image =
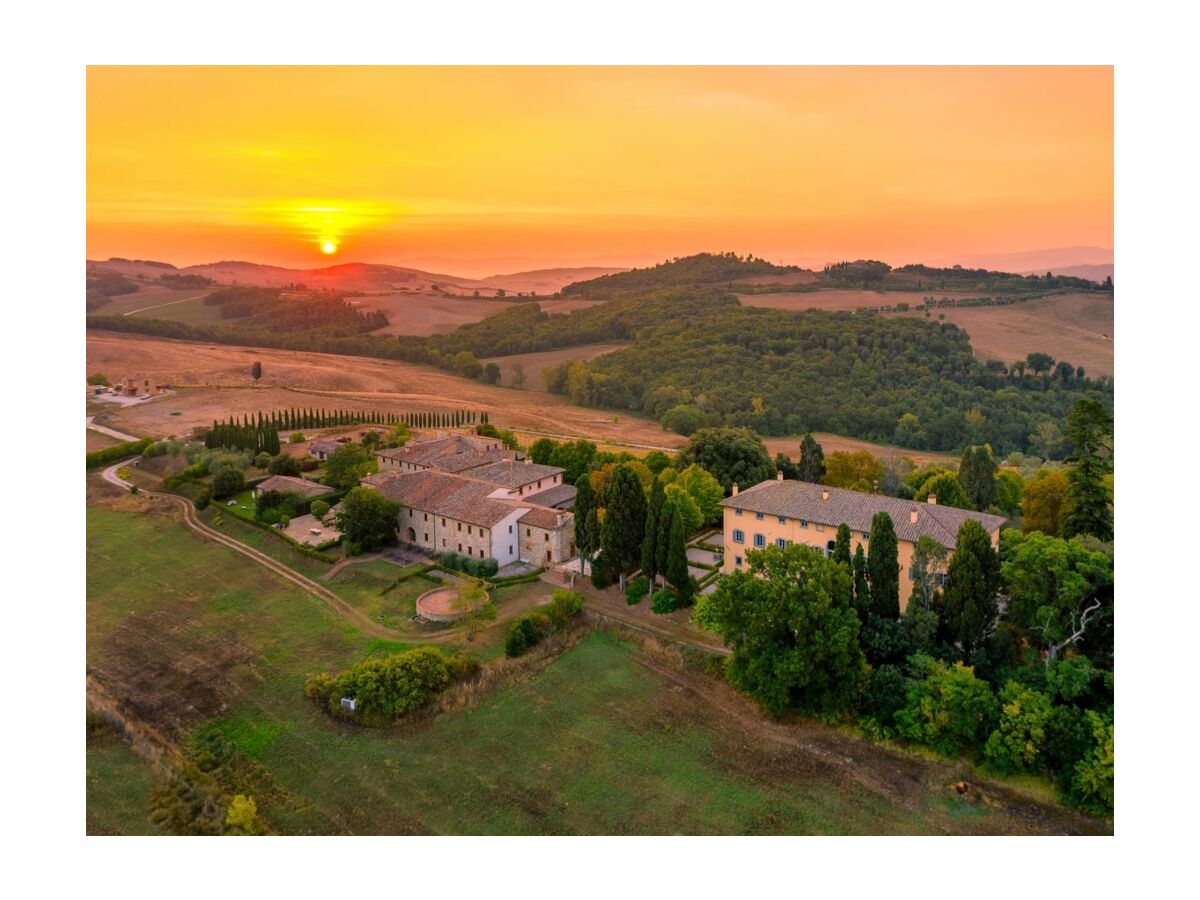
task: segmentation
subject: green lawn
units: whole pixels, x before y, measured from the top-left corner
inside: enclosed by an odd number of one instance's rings
[[[398,577],[415,572],[419,566],[402,567],[383,560],[371,560],[344,567],[325,584],[373,619],[391,628],[416,632],[416,626],[410,621],[415,614],[415,602],[418,596],[443,582],[416,575],[396,583]]]
[[[902,777],[881,772],[877,777],[903,787],[898,793],[830,769],[802,747],[767,742],[641,663],[641,651],[606,634],[594,633],[535,677],[493,692],[472,708],[401,728],[364,729],[333,721],[302,696],[306,672],[339,670],[370,654],[404,649],[405,645],[367,639],[318,600],[229,549],[199,539],[172,518],[129,511],[133,498],[118,498],[115,508],[88,508],[88,670],[141,718],[182,740],[202,729],[216,730],[270,775],[271,794],[255,798],[272,828],[283,833],[562,833],[926,833],[1013,830],[1006,811],[965,809],[946,797],[950,771],[930,777],[927,762],[912,762]],[[151,826],[136,810],[151,781],[146,767],[121,746],[89,748],[88,820],[99,829],[135,830]],[[504,589],[509,604],[528,585]],[[379,578],[379,566],[370,563],[362,577]]]
[[[133,752],[116,733],[104,727],[88,735],[86,752],[87,790],[86,831],[90,835],[139,835],[162,834],[161,830],[149,820],[148,801],[156,776],[150,763]]]
[[[223,512],[251,522],[255,521],[256,506],[253,489],[247,489],[232,497],[213,501],[214,507],[218,508]],[[232,499],[234,506],[228,505]]]

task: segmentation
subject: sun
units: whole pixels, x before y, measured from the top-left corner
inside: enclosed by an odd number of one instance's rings
[[[332,255],[337,251],[338,247],[337,243],[331,239],[325,239],[320,243],[320,248],[323,253],[327,255]]]

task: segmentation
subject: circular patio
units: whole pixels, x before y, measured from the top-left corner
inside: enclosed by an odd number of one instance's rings
[[[485,593],[481,599],[466,608],[459,603],[459,590],[455,587],[437,587],[423,593],[416,600],[416,612],[423,618],[433,622],[452,623],[458,621],[470,613],[483,606],[489,601],[489,595]]]

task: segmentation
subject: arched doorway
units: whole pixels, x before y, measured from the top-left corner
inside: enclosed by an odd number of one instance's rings
[[[416,533],[414,527],[407,527],[405,534],[405,538],[407,542],[415,544],[416,542]]]

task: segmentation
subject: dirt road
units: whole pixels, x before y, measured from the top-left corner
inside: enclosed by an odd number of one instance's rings
[[[122,441],[139,441],[139,437],[115,430],[102,425],[96,424],[93,416],[88,416],[86,422],[86,428]]]

